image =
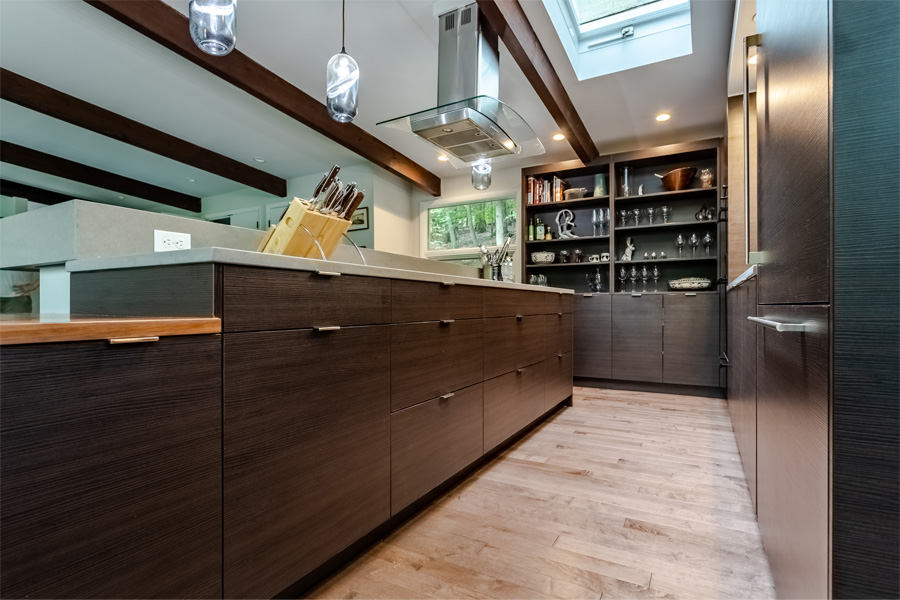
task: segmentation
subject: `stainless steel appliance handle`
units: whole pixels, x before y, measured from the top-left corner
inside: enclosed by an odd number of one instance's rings
[[[780,322],[758,317],[748,316],[747,319],[752,322],[775,329],[778,332],[803,332],[810,331],[810,327],[806,324],[782,323]]]
[[[749,101],[749,48],[755,46],[761,46],[761,34],[756,34],[743,38],[743,132],[744,142],[743,146],[744,154],[743,158],[744,166],[744,184],[745,254],[745,264],[751,265],[750,258],[750,144]]]

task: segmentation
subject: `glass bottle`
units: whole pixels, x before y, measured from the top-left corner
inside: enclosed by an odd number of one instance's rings
[[[633,171],[632,167],[623,167],[621,171],[621,197],[627,197],[631,196],[631,190],[633,183],[632,181],[633,177]]]
[[[528,241],[534,241],[535,237],[535,233],[534,218],[529,219],[528,236]]]
[[[205,53],[217,56],[223,56],[228,54],[233,50],[236,40],[236,0],[191,0],[189,4],[189,31],[191,39]]]
[[[543,223],[539,217],[536,219],[535,234],[537,240],[545,240],[545,227]]]

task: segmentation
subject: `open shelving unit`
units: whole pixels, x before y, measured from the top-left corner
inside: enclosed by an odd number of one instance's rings
[[[725,168],[719,149],[723,141],[718,138],[603,156],[587,166],[576,160],[523,169],[521,236],[525,249],[521,280],[527,283],[529,274],[545,273],[551,286],[570,288],[579,293],[591,293],[586,277],[600,271],[605,274],[608,293],[622,292],[617,275],[621,266],[656,264],[661,271],[660,289],[667,289],[666,281],[688,277],[707,277],[713,282],[708,291],[715,292],[722,270],[726,225],[721,219],[723,188],[720,176]],[[551,181],[556,176],[571,188],[586,188],[592,193],[597,175],[605,178],[605,194],[567,201],[527,204],[529,177]],[[556,214],[565,207],[574,214],[574,232],[579,238],[528,241],[528,224],[538,216],[558,237]],[[666,191],[657,175],[682,167],[696,167],[697,171],[687,190]],[[533,264],[530,253],[537,251],[572,251],[580,249],[584,257],[582,263]],[[711,257],[707,257],[702,243],[697,249],[697,258],[691,257],[691,248],[687,243],[680,259],[675,244],[676,235],[681,234],[688,240],[693,232],[701,239],[707,232],[712,235]],[[593,211],[599,208],[610,209],[609,235],[595,235],[591,221]],[[636,208],[658,208],[666,205],[672,210],[667,223],[658,214],[651,225],[645,212],[636,225],[631,211]],[[626,166],[632,169],[632,189],[628,197],[621,194],[620,171]],[[701,171],[710,168],[714,177],[713,187],[701,188]],[[629,237],[635,247],[632,262],[622,260]],[[610,253],[610,262],[588,262],[588,255]],[[698,220],[695,216],[703,207],[713,210],[714,219]],[[643,260],[643,253],[666,252],[667,259]],[[621,226],[616,210],[629,210],[625,227]],[[637,194],[640,185],[643,193]]]

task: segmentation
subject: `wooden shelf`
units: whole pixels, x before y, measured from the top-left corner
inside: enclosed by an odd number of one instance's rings
[[[609,200],[610,195],[605,196],[589,197],[565,201],[533,204],[526,204],[526,209],[539,208],[549,208],[562,205],[562,206],[567,207],[572,205],[576,205],[580,203],[594,203],[603,200]]]
[[[616,231],[628,231],[645,230],[674,227],[685,227],[699,225],[713,225],[718,223],[718,220],[702,221],[698,221],[681,222],[676,222],[640,225],[634,225],[622,227],[618,226],[614,227]]]
[[[572,267],[582,267],[586,266],[591,267],[595,266],[608,265],[610,261],[604,262],[596,262],[584,261],[580,263],[561,263],[539,264],[530,264],[526,265],[526,269],[545,268]]]
[[[660,192],[648,194],[630,196],[626,197],[615,197],[616,203],[638,201],[642,201],[648,199],[663,199],[669,197],[677,197],[700,193],[701,194],[714,193],[718,190],[716,186],[711,188],[693,188],[684,190]]]
[[[526,244],[538,244],[561,243],[569,242],[570,243],[576,243],[584,241],[589,241],[608,240],[610,236],[587,236],[575,238],[565,239],[541,240],[527,241]]]
[[[615,263],[618,265],[639,264],[650,263],[657,263],[661,265],[666,263],[683,262],[716,261],[718,257],[714,256],[708,257],[704,256],[700,257],[671,258],[673,257],[662,259],[659,258],[655,259],[640,260],[636,259],[629,261],[616,260]]]

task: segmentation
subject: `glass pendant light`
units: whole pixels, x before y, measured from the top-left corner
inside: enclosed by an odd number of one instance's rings
[[[216,56],[223,56],[228,54],[233,50],[236,40],[235,28],[236,20],[236,0],[189,0],[190,35],[195,44],[205,53]]]
[[[490,164],[485,162],[481,162],[473,165],[471,178],[473,187],[477,190],[481,191],[486,190],[491,186],[491,175],[492,169]]]
[[[329,114],[334,120],[344,123],[350,123],[357,114],[358,107],[359,69],[355,60],[345,52],[344,38],[345,22],[345,0],[342,1],[342,47],[341,52],[335,55],[329,60],[326,70],[326,104]]]

